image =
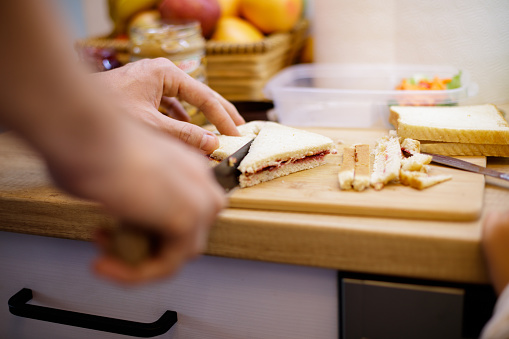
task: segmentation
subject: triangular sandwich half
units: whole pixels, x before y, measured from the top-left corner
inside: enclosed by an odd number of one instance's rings
[[[263,125],[251,146],[249,152],[241,162],[238,169],[240,170],[241,174],[239,179],[241,187],[248,187],[299,171],[313,168],[325,164],[325,156],[333,150],[334,144],[330,138],[314,133],[281,125],[277,123],[268,122]]]

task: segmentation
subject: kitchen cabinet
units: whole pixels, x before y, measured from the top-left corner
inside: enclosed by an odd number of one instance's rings
[[[212,339],[265,338],[336,338],[338,333],[337,322],[338,301],[337,296],[336,271],[328,269],[278,264],[208,256],[204,256],[186,266],[176,278],[138,287],[119,286],[99,279],[91,272],[90,265],[96,252],[93,243],[5,232],[0,232],[0,268],[2,275],[0,286],[0,299],[4,305],[0,308],[0,338],[128,338],[123,335],[113,334],[14,316],[8,312],[7,300],[22,288],[32,288],[34,297],[30,304],[139,322],[154,322],[167,310],[177,311],[178,321],[169,331],[157,338],[208,338]]]
[[[109,333],[15,316],[8,311],[7,300],[23,288],[31,288],[34,297],[28,304],[144,323],[155,322],[166,310],[177,312],[178,322],[168,331],[157,338],[314,338],[370,339],[427,338],[467,339],[476,337],[488,317],[495,298],[485,287],[422,281],[402,282],[390,278],[340,272],[328,269],[208,256],[203,256],[186,266],[175,278],[141,286],[122,286],[99,279],[92,273],[91,266],[96,251],[92,243],[79,241],[5,232],[0,232],[0,269],[3,273],[0,285],[0,299],[3,303],[0,313],[0,338],[40,338],[43,332],[55,338],[128,338],[124,335]],[[473,290],[480,299],[467,303],[467,290],[471,295]],[[474,318],[475,324],[467,324]]]
[[[339,338],[344,339],[404,339],[408,338],[419,339],[473,339],[478,337],[484,325],[490,318],[496,299],[493,289],[487,285],[455,284],[433,281],[409,279],[340,272],[338,276],[339,317],[340,329]]]

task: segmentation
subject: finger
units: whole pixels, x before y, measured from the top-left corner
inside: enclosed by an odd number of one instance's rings
[[[171,134],[187,144],[199,149],[206,154],[209,154],[219,147],[219,140],[215,134],[200,127],[189,123],[176,120],[162,116],[161,119],[160,129],[165,132]]]
[[[240,114],[235,106],[218,93],[214,91],[213,92],[214,94],[221,104],[226,110],[234,122],[237,126],[245,123],[244,119]]]
[[[179,69],[171,66],[163,68],[163,95],[171,97],[179,97],[190,104],[195,106],[204,113],[208,120],[217,127],[218,131],[223,134],[235,136],[241,136],[233,119],[217,98],[209,87],[193,78]]]
[[[177,98],[163,96],[161,99],[161,106],[165,109],[167,114],[172,118],[178,120],[190,123],[191,119],[189,115]]]

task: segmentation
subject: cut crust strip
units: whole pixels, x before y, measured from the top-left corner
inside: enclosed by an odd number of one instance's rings
[[[421,172],[401,170],[400,173],[400,182],[405,185],[421,190],[426,188],[448,180],[452,179],[452,176],[448,175],[435,175],[431,176],[426,173]]]
[[[343,154],[343,158],[340,170],[339,171],[338,176],[340,188],[344,190],[352,189],[352,185],[354,180],[355,162],[355,147],[344,147]]]
[[[353,188],[358,191],[361,191],[365,189],[370,186],[370,156],[369,145],[365,144],[355,145],[355,171],[353,184]]]
[[[380,190],[390,181],[398,179],[401,165],[402,154],[399,139],[396,135],[390,133],[390,136],[380,139],[377,144],[374,151],[375,155],[373,170],[371,177],[371,185],[376,190]]]

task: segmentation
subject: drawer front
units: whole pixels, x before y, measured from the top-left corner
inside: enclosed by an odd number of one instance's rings
[[[338,333],[337,276],[333,270],[224,258],[204,256],[188,264],[175,278],[137,287],[125,287],[112,284],[93,275],[90,266],[96,252],[93,243],[10,233],[0,231],[0,267],[3,276],[0,282],[0,298],[4,306],[0,308],[0,338],[41,338],[41,335],[53,338],[126,338],[128,336],[103,332],[19,317],[8,313],[7,300],[22,288],[30,288],[33,292],[31,304],[139,322],[154,322],[167,310],[177,311],[179,321],[166,333],[158,338],[293,338],[337,338]]]

